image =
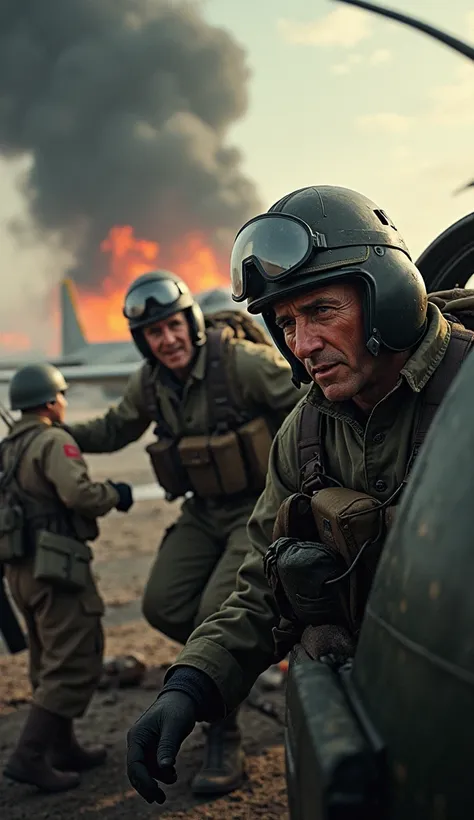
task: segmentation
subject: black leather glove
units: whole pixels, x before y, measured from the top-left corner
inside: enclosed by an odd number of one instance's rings
[[[177,778],[175,767],[176,756],[184,739],[190,734],[196,722],[196,706],[194,700],[188,695],[180,691],[163,692],[127,733],[127,772],[129,780],[134,789],[149,803],[163,803],[166,799],[163,791],[156,781],[158,780],[166,784],[173,784]]]
[[[116,506],[117,511],[127,512],[132,506],[134,502],[132,492],[132,488],[129,484],[122,482],[118,482],[116,483],[109,480],[109,482],[115,489],[119,495],[119,501]]]
[[[305,625],[318,626],[322,624],[346,624],[347,616],[343,595],[346,591],[346,582],[342,581],[332,585],[326,583],[342,575],[348,568],[341,555],[336,551],[319,542],[302,541],[295,538],[281,537],[269,547],[264,557],[264,570],[282,616],[290,621],[296,620]]]

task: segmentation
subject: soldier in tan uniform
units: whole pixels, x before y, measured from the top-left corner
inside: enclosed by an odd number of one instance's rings
[[[29,365],[15,373],[10,385],[10,408],[22,411],[21,419],[15,423],[1,445],[0,514],[0,561],[5,564],[5,574],[14,600],[26,622],[29,647],[30,676],[33,692],[32,706],[18,743],[4,770],[6,776],[16,781],[33,785],[44,791],[61,791],[78,786],[80,771],[99,765],[105,760],[106,752],[102,746],[87,750],[80,746],[74,734],[73,721],[84,714],[100,679],[103,656],[103,636],[101,623],[104,607],[91,572],[92,553],[87,543],[98,536],[97,517],[105,515],[113,508],[126,512],[132,504],[131,488],[125,483],[91,482],[86,465],[75,441],[62,425],[67,403],[64,395],[67,385],[60,371],[49,365]]]
[[[203,314],[184,282],[171,273],[157,272],[138,277],[125,296],[124,311],[134,340],[146,362],[131,378],[122,401],[102,418],[69,428],[83,452],[112,452],[136,440],[154,423],[157,440],[147,447],[158,480],[170,499],[186,496],[178,522],[166,532],[144,592],[143,612],[150,625],[183,644],[197,625],[218,609],[234,587],[236,574],[249,547],[246,524],[265,481],[269,452],[274,433],[302,395],[291,383],[290,366],[271,344],[266,334],[256,326],[256,342],[234,336],[229,327],[206,327]],[[192,782],[195,793],[225,793],[239,785],[243,771],[243,758],[235,713],[209,730],[203,767]]]
[[[253,545],[237,574],[236,588],[220,609],[194,631],[166,678],[157,700],[128,731],[128,772],[131,784],[149,802],[163,802],[166,797],[156,781],[174,783],[176,754],[197,720],[217,720],[235,708],[246,696],[260,672],[299,641],[310,657],[347,657],[353,653],[371,581],[393,512],[436,410],[473,343],[474,334],[444,314],[472,310],[474,297],[462,291],[434,295],[428,301],[425,285],[403,241],[387,214],[364,196],[343,188],[324,186],[295,191],[243,227],[235,240],[232,258],[233,298],[248,300],[249,312],[261,312],[276,344],[291,365],[294,383],[313,383],[308,395],[297,405],[276,434],[271,451],[266,485],[249,520],[248,534]]]

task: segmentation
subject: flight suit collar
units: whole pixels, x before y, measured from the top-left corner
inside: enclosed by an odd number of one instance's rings
[[[427,316],[428,320],[427,329],[422,340],[405,364],[400,373],[400,379],[395,390],[404,381],[413,392],[418,393],[425,387],[429,379],[440,363],[447,349],[451,335],[451,327],[441,312],[434,304],[428,303]],[[355,426],[359,427],[361,422],[360,414],[352,401],[342,402],[332,402],[326,399],[320,387],[314,384],[308,394],[308,400],[322,412],[328,415],[347,421]]]
[[[436,369],[444,356],[451,337],[451,326],[438,308],[434,304],[428,303],[428,328],[421,342],[406,363],[401,371],[401,376],[405,378],[408,384],[414,392],[420,392],[426,385],[430,377]]]

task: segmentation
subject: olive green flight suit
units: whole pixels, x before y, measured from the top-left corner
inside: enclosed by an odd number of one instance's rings
[[[218,609],[234,588],[237,571],[249,547],[246,525],[257,498],[255,492],[244,493],[219,499],[199,498],[197,494],[183,502],[180,518],[166,533],[151,571],[143,599],[143,614],[150,624],[174,640],[184,643],[195,626]],[[304,393],[292,385],[290,368],[285,359],[272,347],[243,340],[232,340],[232,353],[226,361],[236,397],[248,412],[265,416],[273,434]],[[131,377],[122,401],[101,418],[69,427],[81,450],[91,453],[116,451],[138,439],[154,420],[147,407],[142,380],[142,368]],[[180,394],[163,369],[158,370],[156,393],[164,421],[176,436],[206,435],[211,432],[208,393],[206,382],[206,344],[198,352],[192,371]]]
[[[34,554],[30,554],[20,563],[5,565],[5,574],[14,600],[25,619],[28,633],[30,674],[34,703],[51,713],[70,719],[82,716],[91,700],[102,671],[103,637],[101,622],[104,607],[91,572],[86,589],[79,591],[64,591],[47,582],[35,580],[33,573]],[[22,419],[14,425],[4,445],[4,462],[8,465],[8,440],[14,445],[19,436],[41,425],[44,429],[29,445],[20,463],[17,479],[21,489],[49,507],[53,501],[66,508],[79,540],[86,542],[98,536],[96,517],[104,515],[118,504],[119,495],[109,482],[97,483],[90,480],[86,464],[70,434],[66,430],[32,414],[23,414]],[[47,528],[59,532],[52,515]]]
[[[298,435],[302,402],[293,411],[282,425],[274,440],[270,457],[266,486],[249,521],[248,531],[252,547],[238,573],[236,588],[220,609],[195,630],[167,674],[166,681],[179,665],[190,665],[207,673],[218,686],[227,710],[231,711],[245,698],[259,674],[275,661],[274,636],[278,638],[279,617],[271,590],[264,574],[262,558],[272,541],[273,525],[282,502],[300,489],[298,454]],[[322,415],[321,440],[323,444],[326,473],[345,487],[368,494],[383,502],[397,489],[405,476],[411,449],[411,437],[425,386],[446,352],[452,328],[435,305],[428,304],[428,332],[402,369],[397,387],[376,405],[364,423],[352,402],[337,403],[326,400],[318,386],[313,386],[306,400],[314,403]]]

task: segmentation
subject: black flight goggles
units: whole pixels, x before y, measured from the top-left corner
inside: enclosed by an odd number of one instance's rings
[[[241,302],[253,295],[250,291],[250,270],[253,265],[266,281],[275,281],[283,279],[300,267],[309,259],[315,248],[327,248],[325,235],[312,230],[303,220],[288,214],[268,213],[257,216],[245,224],[237,234],[231,256],[231,282],[234,301]]]
[[[179,300],[181,296],[187,292],[180,283],[164,279],[145,282],[129,292],[126,297],[123,309],[123,315],[130,320],[139,319],[144,316],[150,303],[164,308],[168,307]]]

